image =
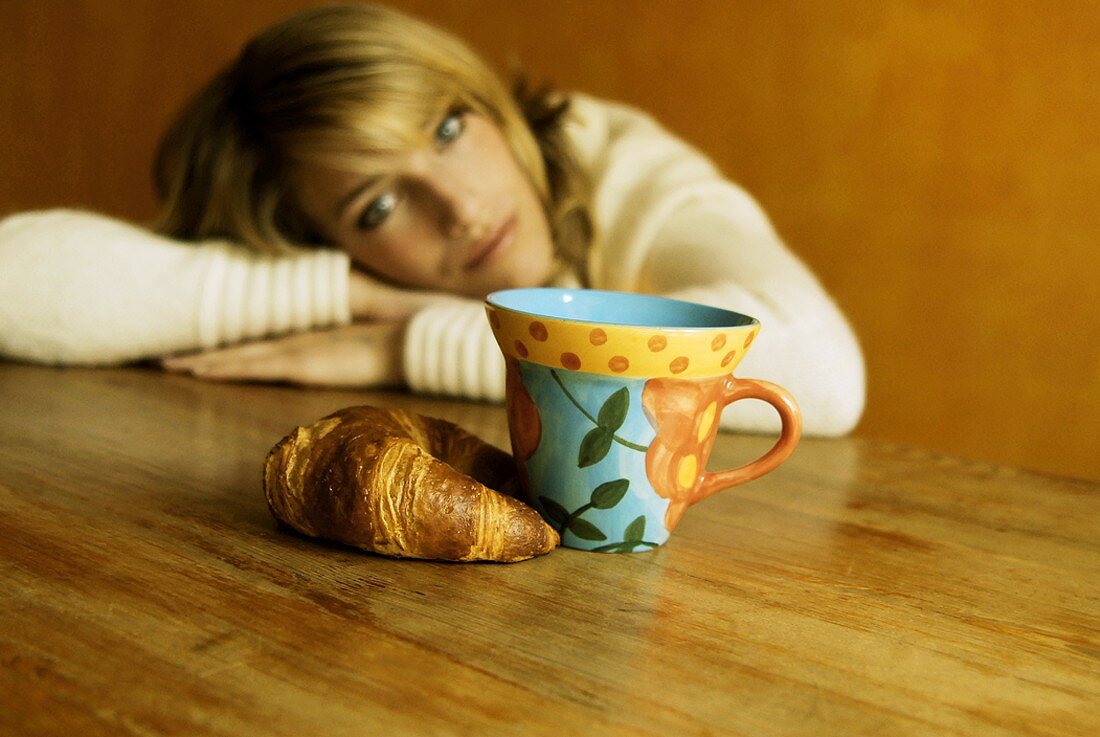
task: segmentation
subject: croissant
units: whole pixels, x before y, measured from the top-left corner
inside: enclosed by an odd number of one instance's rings
[[[511,456],[449,422],[401,410],[360,406],[343,409],[307,427],[299,427],[270,450],[264,465],[264,488],[267,504],[275,518],[302,533],[389,556],[460,561],[485,560],[507,562],[521,561],[551,551],[559,542],[559,536],[534,510],[518,499],[493,489],[516,489],[516,468]]]

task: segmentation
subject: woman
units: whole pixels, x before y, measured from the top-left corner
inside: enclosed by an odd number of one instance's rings
[[[760,318],[764,330],[739,373],[782,383],[801,401],[807,434],[839,435],[856,425],[864,404],[864,366],[856,340],[842,315],[807,269],[785,248],[757,204],[702,157],[638,111],[579,95],[508,93],[481,61],[456,38],[391,10],[365,5],[308,9],[263,32],[195,98],[162,141],[155,172],[163,207],[157,234],[81,212],[23,214],[0,223],[0,284],[8,298],[0,310],[0,352],[10,357],[53,363],[106,364],[165,356],[163,367],[210,379],[271,380],[330,386],[408,386],[416,391],[501,400],[504,366],[486,324],[480,299],[497,288],[551,285],[648,292],[725,307]],[[723,416],[724,427],[771,432],[779,425],[768,406],[739,402]]]

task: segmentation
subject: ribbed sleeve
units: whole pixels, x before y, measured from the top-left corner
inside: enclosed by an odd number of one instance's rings
[[[666,294],[670,297],[732,309],[758,318],[761,323],[760,333],[735,373],[736,377],[763,379],[783,386],[797,401],[801,410],[806,434],[814,436],[841,436],[854,429],[864,409],[865,397],[864,366],[860,349],[850,329],[834,308],[823,308],[819,295],[805,290],[777,286],[771,290],[767,300],[736,283],[719,281]],[[722,413],[721,428],[752,432],[778,432],[780,421],[775,410],[765,402],[742,400],[731,405]]]
[[[759,337],[736,372],[737,376],[763,379],[782,385],[799,401],[807,435],[844,435],[856,426],[865,405],[865,370],[861,349],[843,314],[811,272],[782,241],[758,203],[744,190],[723,177],[702,154],[670,135],[648,116],[630,108],[578,96],[574,103],[582,126],[574,131],[593,177],[595,216],[601,235],[589,259],[592,287],[663,295],[730,309],[755,317],[762,323]],[[741,401],[729,407],[722,415],[722,428],[773,433],[779,426],[775,410],[763,402]]]
[[[210,245],[211,261],[203,283],[199,317],[200,332],[203,348],[271,335],[350,322],[348,287],[349,260],[341,251],[324,250],[283,257],[261,257],[224,244]]]
[[[406,380],[411,389],[418,392],[459,396],[475,399],[502,401],[504,396],[504,361],[490,330],[482,301],[456,299],[450,302],[437,304],[419,311],[409,322],[405,337],[404,368]]]
[[[248,338],[349,322],[348,257],[336,251],[306,251],[286,257],[265,257],[226,243],[182,243],[112,218],[79,211],[55,210],[11,216],[0,223],[0,355],[42,363],[108,365],[207,348]]]
[[[817,436],[838,436],[850,432],[859,420],[865,405],[865,369],[860,347],[841,311],[810,271],[782,244],[759,208],[732,215],[752,200],[733,192],[688,203],[665,223],[649,250],[638,279],[646,291],[736,311],[756,318],[762,323],[759,336],[736,371],[736,376],[762,379],[782,385],[794,396],[802,411],[805,433]],[[777,412],[763,402],[739,401],[723,411],[721,427],[756,432],[775,432],[779,426]]]

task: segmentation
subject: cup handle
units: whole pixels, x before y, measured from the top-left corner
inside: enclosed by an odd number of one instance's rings
[[[731,375],[727,378],[721,402],[723,408],[740,399],[753,398],[768,402],[778,411],[782,424],[779,438],[769,451],[754,461],[732,469],[704,474],[694,500],[698,501],[724,489],[753,480],[777,468],[792,452],[800,439],[802,428],[802,417],[797,404],[791,394],[777,384],[757,379],[738,379]]]

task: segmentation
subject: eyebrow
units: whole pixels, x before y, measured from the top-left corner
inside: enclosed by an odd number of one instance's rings
[[[350,206],[355,201],[366,191],[377,184],[382,177],[377,175],[369,177],[357,185],[343,197],[338,202],[335,214],[337,221],[341,220],[345,212]]]

